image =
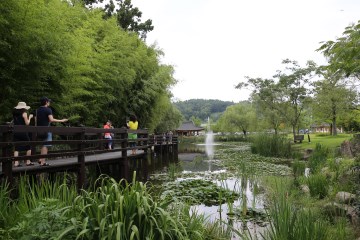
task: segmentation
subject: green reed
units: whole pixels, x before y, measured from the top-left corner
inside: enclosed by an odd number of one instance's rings
[[[321,174],[312,174],[314,175],[310,175],[307,179],[307,183],[309,187],[310,191],[310,195],[313,197],[321,199],[325,198],[328,195],[329,183],[325,176]]]
[[[262,235],[264,239],[277,240],[297,240],[328,239],[328,225],[326,221],[322,219],[320,215],[311,209],[303,209],[295,205],[288,193],[288,188],[284,182],[280,180],[281,181],[276,181],[275,194],[272,194],[269,212],[271,220],[270,221],[270,225],[268,231]]]
[[[314,173],[318,172],[325,163],[326,163],[328,155],[329,155],[329,149],[323,146],[319,143],[317,143],[313,152],[309,158],[308,163],[308,165],[312,172]]]
[[[196,213],[189,213],[190,206],[185,203],[155,199],[149,194],[149,188],[145,183],[137,182],[134,175],[133,181],[129,183],[124,180],[118,182],[111,178],[102,175],[95,183],[93,189],[78,191],[75,186],[71,185],[66,177],[57,179],[53,181],[32,179],[26,177],[19,179],[18,198],[14,200],[9,199],[10,192],[6,185],[2,186],[0,193],[1,213],[3,224],[0,228],[0,234],[9,240],[16,239],[116,239],[124,240],[139,239],[180,239],[225,239],[226,233],[215,223],[209,223],[205,217]]]
[[[263,156],[274,157],[281,157],[288,158],[292,157],[291,144],[289,140],[286,135],[268,134],[262,133],[264,134],[259,134],[252,136],[251,141],[252,143],[251,148],[251,152],[255,154],[259,154]]]
[[[303,176],[305,172],[306,164],[305,162],[299,161],[297,160],[292,163],[292,165],[293,173],[295,177]]]

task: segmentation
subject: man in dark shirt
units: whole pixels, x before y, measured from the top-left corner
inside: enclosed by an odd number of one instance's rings
[[[50,105],[51,100],[46,97],[40,98],[40,102],[41,106],[36,110],[36,125],[39,126],[48,126],[53,122],[66,122],[69,120],[67,119],[63,119],[59,120],[54,118],[53,115],[51,108],[49,107]],[[52,141],[52,133],[48,132],[45,136],[41,136],[42,140],[45,141]],[[45,156],[48,152],[48,147],[52,145],[43,145],[41,149],[41,154]],[[49,166],[49,164],[45,162],[45,158],[41,158],[40,160],[39,158],[39,164],[42,166]]]

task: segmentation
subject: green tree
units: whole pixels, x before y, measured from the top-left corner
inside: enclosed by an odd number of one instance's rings
[[[347,113],[354,107],[357,95],[355,91],[346,87],[346,81],[342,81],[338,76],[329,74],[325,74],[325,79],[321,81],[317,81],[315,84],[315,88],[314,105],[313,105],[315,117],[323,121],[330,120],[332,124],[332,135],[337,135],[337,122],[340,116],[343,116]]]
[[[211,99],[209,100],[201,99],[189,99],[191,100],[181,101],[175,102],[175,104],[187,120],[188,120],[193,116],[200,119],[204,122],[208,120],[206,119],[209,117],[214,121],[218,120],[221,115],[226,109],[226,107],[233,105],[235,103],[228,101],[215,100]]]
[[[359,79],[360,75],[360,45],[358,44],[360,40],[360,21],[356,24],[352,24],[344,29],[343,36],[338,38],[334,41],[330,40],[323,43],[317,51],[320,51],[327,57],[329,64],[327,67],[331,70],[331,72],[344,74],[346,77],[353,76]]]
[[[167,111],[160,112],[160,118],[156,114],[158,109],[162,106],[171,106],[171,100],[170,87],[177,83],[173,77],[173,67],[160,64],[161,51],[154,46],[148,46],[135,34],[131,34],[118,27],[116,15],[104,19],[102,10],[85,7],[84,0],[76,0],[68,1],[54,0],[42,1],[10,0],[0,2],[0,122],[9,121],[11,117],[11,110],[18,101],[25,101],[34,108],[38,106],[38,99],[42,96],[48,96],[54,100],[52,105],[56,111],[56,116],[70,117],[72,123],[77,122],[90,126],[101,126],[103,121],[111,119],[117,127],[125,124],[125,118],[131,113],[138,115],[142,127],[150,126],[153,130],[160,123]]]
[[[50,0],[46,2],[39,0],[30,1],[20,0],[11,0],[7,1],[0,1],[0,87],[1,91],[0,98],[0,115],[1,121],[11,118],[11,110],[17,101],[25,101],[33,107],[38,106],[38,99],[44,95],[51,95],[56,102],[62,95],[63,89],[60,83],[65,75],[67,51],[66,47],[69,43],[68,35],[64,30],[68,27],[62,15],[65,9],[69,7],[66,2],[56,0]]]
[[[297,62],[286,59],[282,62],[285,66],[283,71],[278,70],[273,79],[251,78],[247,77],[247,82],[240,83],[235,87],[239,89],[247,87],[251,87],[253,90],[252,97],[263,102],[261,103],[267,107],[276,119],[282,118],[292,127],[292,131],[295,139],[296,131],[298,128],[303,109],[304,109],[309,102],[311,93],[309,85],[312,78],[317,69],[315,63],[311,61],[306,62],[306,67],[301,68]]]
[[[218,127],[217,129],[223,132],[237,132],[242,131],[245,137],[248,131],[252,129],[256,129],[256,115],[255,110],[250,102],[245,101],[238,104],[233,105],[228,107],[224,113],[220,118],[218,122]]]

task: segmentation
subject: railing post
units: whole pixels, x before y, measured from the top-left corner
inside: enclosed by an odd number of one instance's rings
[[[147,140],[143,141],[143,145],[147,147],[145,149],[144,147],[143,164],[143,173],[144,177],[143,181],[146,182],[148,179],[148,156],[149,140],[149,135],[147,132],[146,135],[145,134],[144,138],[146,137]]]
[[[130,181],[129,174],[129,165],[127,157],[128,138],[128,135],[127,130],[125,133],[121,133],[120,137],[121,139],[121,150],[122,148],[121,154],[123,161],[122,175],[125,180]]]
[[[178,135],[177,137],[176,135],[174,139],[174,135],[173,137],[173,152],[175,160],[175,163],[178,163],[178,145],[179,141],[177,140],[179,140]],[[175,142],[174,140],[175,139]]]
[[[3,142],[7,142],[7,145],[2,148],[2,157],[11,157],[13,154],[12,149],[13,151],[13,146],[11,142],[12,142],[13,138],[13,126],[9,125],[8,127],[8,131],[3,133]],[[7,161],[3,162],[2,163],[2,170],[7,181],[9,184],[11,190],[13,182],[12,165],[12,161],[5,160]]]
[[[84,148],[85,133],[86,129],[82,127],[82,131],[79,135],[79,139],[78,150],[79,151],[78,158],[79,167],[77,179],[78,190],[82,189],[84,185],[86,177],[85,164],[85,156],[83,152]]]

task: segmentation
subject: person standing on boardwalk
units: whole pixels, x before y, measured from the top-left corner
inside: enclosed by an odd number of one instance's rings
[[[108,140],[109,140],[106,144],[106,149],[107,149],[111,150],[112,148],[112,136],[110,132],[106,132],[105,134],[104,132],[104,138]],[[112,128],[112,124],[110,120],[106,120],[108,121],[104,124],[103,128],[106,129],[110,129]]]
[[[14,107],[13,114],[13,124],[16,125],[29,125],[31,120],[34,116],[30,113],[29,117],[26,111],[30,109],[30,106],[27,106],[25,102],[18,102],[17,106]],[[21,146],[15,146],[14,157],[18,157],[20,151],[26,151],[26,155],[29,156],[31,155],[31,150],[30,145],[23,145]],[[29,134],[26,132],[16,132],[18,133],[14,133],[14,142],[21,141],[30,141]],[[26,160],[26,166],[29,166],[34,165],[30,160]],[[14,167],[20,167],[21,165],[18,161],[14,161]]]
[[[68,119],[55,119],[53,116],[52,109],[49,107],[52,100],[46,97],[42,97],[40,100],[40,105],[41,105],[36,111],[36,126],[50,126],[50,123],[55,122],[59,122],[63,123],[68,121]],[[44,135],[41,134],[39,138],[43,141],[48,141],[46,142],[52,141],[52,134],[53,133],[49,132]],[[52,146],[50,145],[43,145],[41,149],[41,154],[45,156],[48,152],[48,147]],[[45,162],[45,158],[41,158],[40,160],[39,158],[39,164],[42,166],[49,166],[49,164]]]
[[[137,134],[135,133],[128,133],[129,142],[130,146],[131,147],[133,148],[132,151],[132,155],[136,154],[136,149],[133,147],[137,146],[136,145]],[[130,121],[128,121],[127,125],[130,130],[137,130],[138,128],[138,124],[137,117],[135,115],[131,115],[130,117]]]

